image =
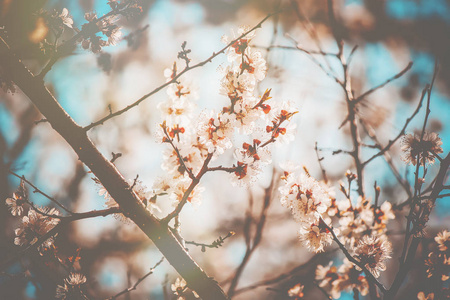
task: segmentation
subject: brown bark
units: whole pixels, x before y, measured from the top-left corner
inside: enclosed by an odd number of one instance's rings
[[[186,281],[189,287],[194,290],[204,299],[228,299],[216,281],[211,278],[199,267],[165,225],[161,224],[160,220],[148,213],[140,201],[115,166],[99,152],[95,145],[90,141],[85,130],[81,127],[70,117],[44,85],[43,80],[34,76],[11,51],[5,41],[0,38],[0,63],[10,76],[11,80],[15,83],[45,117],[51,125],[67,142],[77,154],[79,158],[93,173],[101,182],[111,196],[116,200],[124,214],[134,222],[155,244],[171,264]]]

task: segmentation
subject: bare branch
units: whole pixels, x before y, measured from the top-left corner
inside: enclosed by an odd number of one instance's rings
[[[377,90],[382,88],[389,83],[401,77],[402,76],[412,68],[413,62],[409,62],[409,63],[402,71],[390,78],[386,80],[386,81],[379,85],[374,87],[357,97],[354,101],[357,103],[363,100],[363,99]]]
[[[368,159],[361,164],[365,166],[371,162],[371,161],[377,157],[382,155],[386,152],[394,145],[396,141],[402,137],[405,133],[407,127],[411,121],[418,113],[419,112],[423,102],[425,96],[429,88],[429,85],[428,85],[423,89],[422,94],[417,107],[415,111],[413,113],[406,121],[402,129],[399,133],[394,139],[389,141],[387,145],[384,147],[378,152]]]
[[[321,170],[323,179],[326,184],[328,181],[327,175],[325,170],[322,165],[322,161],[324,158],[325,157],[320,157],[318,148],[318,144],[316,140],[315,145],[315,150],[319,166]]]
[[[257,282],[245,287],[236,290],[235,295],[243,293],[260,287],[275,284],[289,278],[310,267],[316,264],[316,261],[328,254],[326,253],[320,253],[315,255],[304,263],[299,265],[295,267],[289,271],[268,279]],[[328,252],[328,253],[336,251],[338,249],[334,249]]]
[[[11,170],[8,170],[9,173],[14,176],[22,180],[32,187],[34,189],[34,193],[38,193],[40,194],[48,199],[56,205],[65,211],[70,214],[73,214],[73,212],[68,209],[58,201],[41,190],[32,183],[26,179],[24,175],[21,176]]]
[[[267,211],[271,203],[272,197],[273,188],[275,183],[275,171],[273,171],[271,184],[265,190],[264,198],[264,202],[261,210],[258,222],[256,226],[256,231],[252,242],[248,241],[247,246],[246,252],[243,259],[241,263],[236,270],[235,274],[231,281],[230,286],[228,290],[228,297],[232,298],[235,293],[235,291],[242,273],[251,256],[261,241],[264,227],[265,223],[266,223]],[[250,235],[249,228],[243,233]],[[251,215],[246,217],[247,220],[252,217]]]
[[[201,251],[204,252],[206,251],[206,248],[218,248],[222,246],[226,239],[236,234],[234,233],[236,232],[230,231],[227,235],[223,237],[221,236],[210,244],[198,243],[194,241],[185,241],[186,244],[190,244],[192,245],[201,247]]]

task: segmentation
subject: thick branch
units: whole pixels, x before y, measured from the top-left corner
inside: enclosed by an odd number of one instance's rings
[[[101,154],[87,136],[86,131],[73,121],[43,84],[42,80],[34,77],[11,51],[5,41],[0,38],[0,62],[10,73],[12,79],[30,99],[34,104],[47,119],[52,126],[68,143],[78,155],[80,160],[86,165],[101,182],[108,192],[118,203],[125,216],[131,219],[155,244],[167,259],[187,282],[189,286],[205,299],[227,299],[220,286],[201,269],[189,255],[167,227],[162,225],[159,220],[147,211],[135,193],[129,189],[129,185],[113,164]]]

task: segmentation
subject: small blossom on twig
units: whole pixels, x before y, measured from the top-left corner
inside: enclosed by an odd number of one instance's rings
[[[367,295],[369,291],[369,284],[365,276],[362,275],[360,270],[357,270],[356,266],[347,259],[344,259],[344,264],[340,266],[338,270],[339,278],[332,282],[332,295],[337,295],[337,297],[332,297],[336,299],[339,298],[342,291],[351,291],[356,288],[360,293],[363,296]]]
[[[450,232],[446,230],[441,231],[443,232],[439,232],[435,238],[435,240],[438,245],[440,251],[443,252],[447,252],[450,248]]]
[[[305,224],[300,228],[299,233],[300,240],[302,241],[304,246],[310,251],[312,251],[316,253],[324,251],[324,245],[329,245],[333,242],[333,237],[331,233],[328,229],[323,222],[321,218],[317,224],[313,224],[309,226]]]
[[[81,299],[87,299],[81,290],[81,286],[86,283],[86,277],[79,273],[70,273],[69,277],[64,280],[64,285],[58,285],[56,291],[56,297],[64,300]]]
[[[403,155],[402,159],[408,164],[410,163],[416,165],[418,159],[420,165],[424,165],[424,163],[433,164],[435,160],[436,155],[443,152],[441,145],[443,144],[437,133],[431,132],[432,133],[425,132],[423,136],[422,141],[420,134],[408,134],[403,137],[402,142],[402,147]]]
[[[420,300],[434,300],[434,293],[430,293],[426,295],[425,294],[424,292],[419,292],[417,296],[417,299]]]
[[[192,293],[195,298],[199,298],[199,297],[195,291],[190,291],[188,290],[186,281],[183,279],[177,278],[175,282],[171,285],[171,289],[177,297],[177,300],[185,300],[186,298],[185,296]]]
[[[24,208],[24,204],[27,203],[28,199],[28,194],[25,185],[25,181],[21,180],[19,187],[16,192],[14,192],[12,197],[6,199],[6,204],[9,208],[10,211],[13,216],[20,216],[23,214]]]
[[[22,218],[22,222],[19,227],[15,231],[16,237],[13,244],[21,246],[27,245],[31,245],[36,243],[40,237],[44,235],[58,224],[60,220],[58,218],[54,218],[46,215],[59,215],[59,211],[54,208],[50,209],[45,207],[46,208],[39,208],[39,213],[34,209],[29,208],[28,215]],[[53,239],[49,238],[38,247],[42,249],[50,247],[53,243]]]
[[[327,266],[318,265],[315,274],[315,280],[320,283],[319,284],[320,287],[325,289],[326,291],[330,293],[332,297],[336,299],[340,297],[340,291],[339,293],[334,289],[333,288],[333,282],[339,278],[338,270],[336,266],[333,266],[333,262],[331,260]]]
[[[297,284],[288,290],[288,297],[296,300],[304,299],[305,295],[303,291],[305,286],[299,283]]]
[[[385,261],[390,258],[391,250],[391,245],[385,236],[378,237],[372,236],[364,236],[364,238],[359,242],[358,246],[355,250],[356,256],[362,264],[373,274],[375,278],[378,278],[380,274],[380,271],[385,271],[386,269]]]
[[[66,26],[70,28],[72,28],[73,24],[73,20],[71,16],[70,16],[67,8],[63,8],[63,9],[59,17],[62,21],[62,23]]]
[[[433,277],[438,278],[442,281],[447,281],[450,277],[450,233],[446,230],[443,231],[438,233],[434,240],[436,241],[438,247],[438,251],[433,251],[429,253],[428,257],[425,261],[425,265],[427,266],[427,278]]]

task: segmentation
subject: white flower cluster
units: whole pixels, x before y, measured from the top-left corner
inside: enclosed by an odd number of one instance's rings
[[[41,237],[47,233],[52,229],[59,223],[60,219],[52,217],[50,216],[59,216],[59,211],[54,208],[50,209],[46,207],[42,208],[38,208],[39,212],[32,208],[28,209],[28,214],[22,218],[22,222],[19,226],[15,231],[16,236],[14,242],[15,245],[22,246],[32,245],[36,243],[39,239]],[[41,252],[46,249],[50,247],[53,243],[53,238],[48,238],[39,245],[39,249]]]
[[[359,240],[362,240],[364,236],[368,236],[373,235],[381,237],[385,234],[388,221],[395,218],[395,216],[392,210],[392,206],[390,202],[385,201],[380,207],[374,208],[370,200],[359,197],[357,200],[356,204],[351,204],[348,199],[344,199],[337,201],[337,211],[336,216],[339,217],[339,228],[342,240],[350,247],[356,247]]]
[[[318,265],[316,270],[315,279],[319,284],[320,287],[330,294],[333,299],[339,299],[341,295],[341,292],[350,292],[357,289],[363,297],[369,293],[369,284],[366,278],[361,273],[354,264],[347,259],[344,259],[343,264],[338,268],[330,262],[327,266]]]
[[[190,298],[192,297],[187,297],[191,295],[195,298],[199,298],[199,295],[193,290],[188,289],[186,281],[183,279],[177,278],[175,282],[176,283],[171,284],[171,289],[176,296],[178,300],[185,300],[186,298]]]
[[[28,198],[28,192],[25,185],[25,180],[21,179],[18,189],[13,193],[12,197],[6,199],[5,202],[13,216],[18,217],[22,217],[19,227],[15,229],[15,235],[14,244],[18,246],[26,246],[33,245],[41,240],[38,245],[38,250],[42,255],[45,250],[52,248],[54,240],[52,236],[44,240],[40,239],[59,223],[60,219],[60,213],[56,208],[40,207],[35,206]],[[29,208],[27,213],[25,209],[25,203]]]
[[[86,283],[86,278],[83,274],[77,273],[70,273],[68,277],[64,279],[64,284],[57,286],[55,298],[70,300],[71,299],[88,299],[83,293],[81,287],[83,285]]]
[[[270,144],[292,141],[295,125],[290,124],[290,119],[296,112],[288,102],[277,105],[267,103],[271,98],[269,89],[260,98],[254,95],[256,85],[265,77],[266,63],[260,52],[254,50],[248,45],[254,35],[253,31],[242,39],[236,39],[249,29],[240,28],[227,52],[230,65],[219,68],[223,75],[219,93],[229,98],[229,105],[219,110],[203,111],[197,115],[195,101],[198,97],[198,93],[191,83],[183,77],[179,77],[176,63],[164,72],[167,82],[177,79],[167,90],[168,100],[157,105],[163,120],[158,133],[158,140],[171,145],[164,152],[162,168],[167,173],[154,184],[154,192],[167,194],[177,204],[188,194],[187,202],[199,203],[202,187],[193,182],[193,177],[201,176],[208,169],[208,163],[226,151],[233,148],[236,161],[232,167],[219,169],[230,173],[233,184],[244,186],[254,182],[264,166],[271,162]],[[239,145],[233,144],[235,134],[242,134],[250,140]],[[225,42],[229,39],[224,37]]]
[[[425,264],[427,267],[427,277],[429,278],[433,277],[440,281],[444,282],[450,279],[450,231],[444,230],[438,233],[434,239],[438,248],[428,254],[428,258],[425,260]]]
[[[349,198],[336,200],[333,190],[325,184],[314,179],[307,174],[296,174],[297,166],[290,164],[282,165],[285,170],[282,178],[285,184],[279,187],[281,204],[291,210],[294,218],[300,225],[299,236],[304,245],[311,251],[318,252],[324,251],[324,246],[331,243],[334,239],[331,232],[333,219],[339,221],[339,228],[332,230],[348,248],[350,253],[377,278],[386,268],[385,261],[390,257],[391,245],[386,236],[386,225],[389,220],[395,218],[390,202],[385,202],[379,207],[371,206],[371,201],[360,197],[354,205]],[[356,178],[349,170],[346,175],[350,182]]]
[[[288,171],[296,169],[289,165],[285,165],[286,170],[283,177],[284,183],[279,189],[282,205],[290,209],[294,218],[300,225],[299,236],[304,245],[311,251],[318,252],[324,251],[324,246],[332,243],[332,236],[328,228],[325,223],[324,218],[328,223],[327,209],[331,203],[330,192],[327,187],[308,175],[304,174],[299,175]]]

